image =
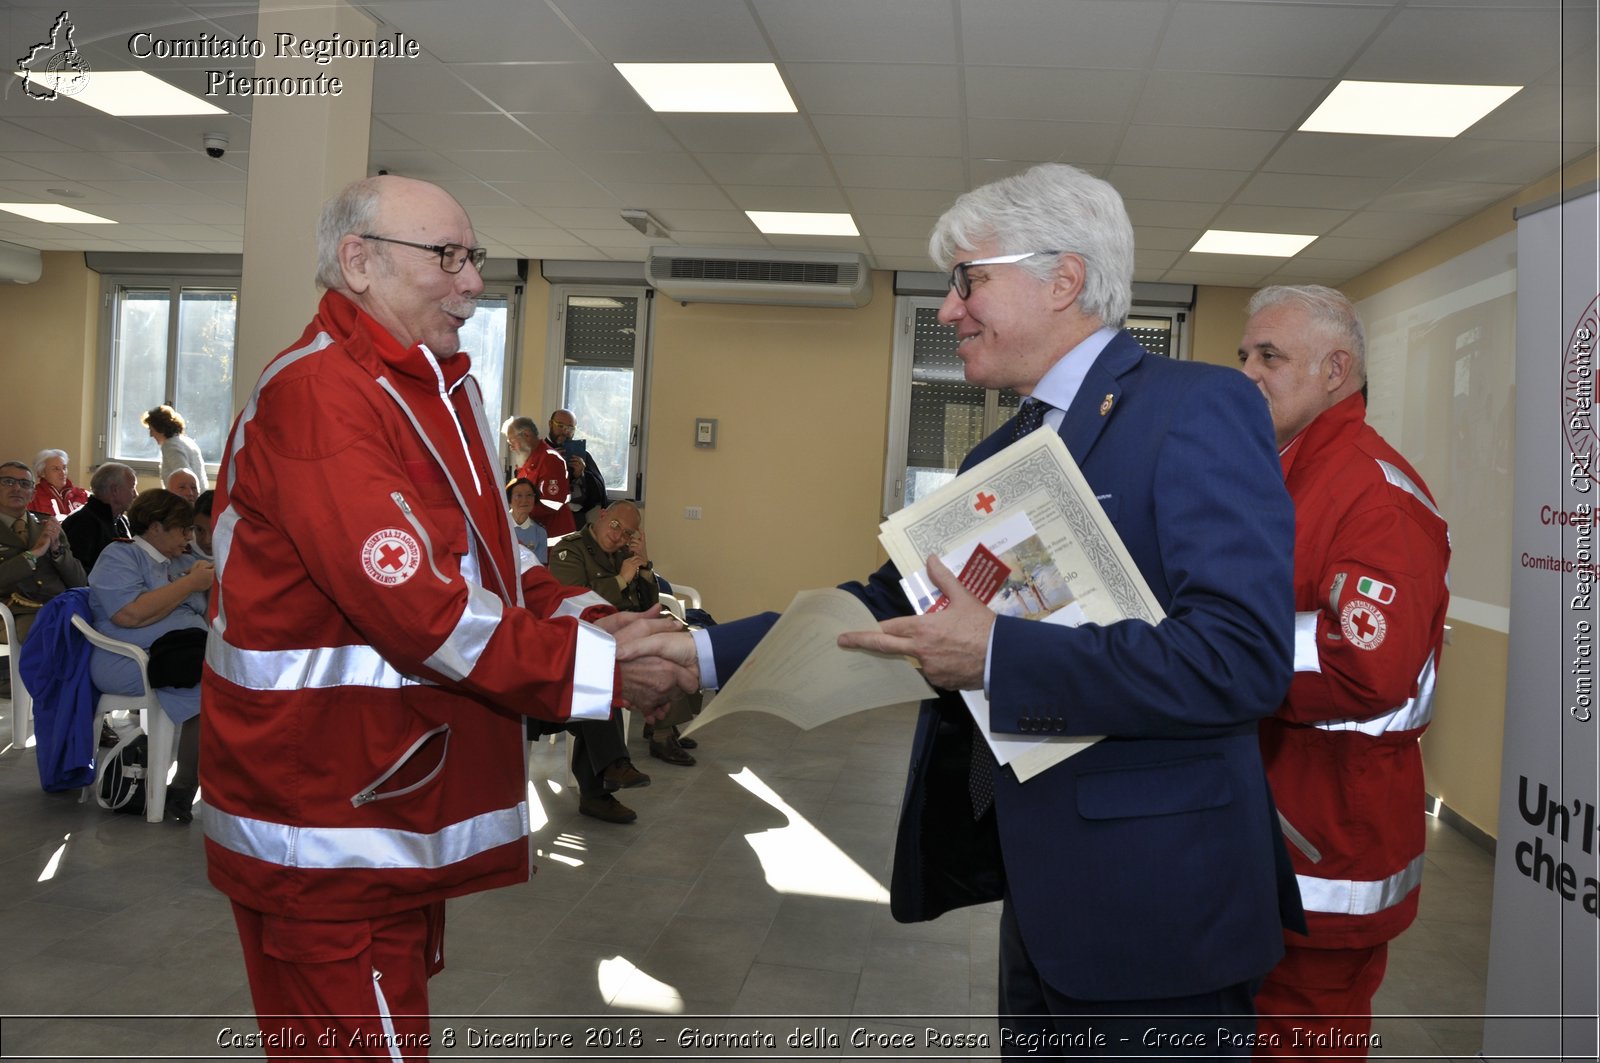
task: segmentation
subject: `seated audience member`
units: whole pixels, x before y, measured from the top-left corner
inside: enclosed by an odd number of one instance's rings
[[[33,498],[28,508],[33,512],[62,519],[79,509],[88,501],[89,492],[73,484],[68,475],[69,458],[66,452],[58,449],[46,449],[39,452],[35,457],[32,470],[36,485]]]
[[[28,512],[28,503],[34,496],[34,485],[27,465],[16,461],[0,463],[0,601],[4,601],[14,615],[20,645],[40,607],[69,587],[82,587],[87,583],[84,568],[74,555],[56,519]],[[0,697],[11,697],[9,666],[0,669]]]
[[[212,516],[214,491],[209,490],[200,494],[194,502],[195,517],[194,538],[188,550],[196,557],[208,561],[213,560],[212,545]]]
[[[571,495],[569,468],[565,455],[554,445],[539,438],[535,422],[527,416],[517,416],[508,420],[502,427],[513,462],[516,466],[515,477],[526,478],[535,486],[537,503],[531,514],[532,519],[543,526],[552,539],[569,534],[577,528],[573,513],[569,506]],[[552,416],[552,426],[563,417],[566,435],[570,436],[572,424],[571,415],[562,410]]]
[[[165,485],[167,490],[182,497],[193,506],[201,493],[199,482],[193,471],[187,468],[179,468],[166,478]]]
[[[194,473],[200,492],[209,488],[203,459],[198,446],[191,436],[185,434],[186,421],[169,405],[162,405],[150,410],[142,416],[141,422],[147,426],[150,437],[159,445],[161,454],[160,479],[164,485],[178,468],[188,468]]]
[[[634,502],[622,500],[603,510],[576,534],[555,545],[550,563],[551,574],[565,584],[588,587],[620,610],[654,612],[660,609],[660,590],[648,553],[639,510]],[[677,725],[690,719],[701,705],[698,693],[676,700],[660,725],[646,732],[651,755],[673,765],[690,766],[696,762],[681,737]]]
[[[91,571],[104,548],[112,542],[131,538],[131,533],[124,515],[138,490],[135,472],[123,463],[107,462],[96,469],[90,479],[90,498],[82,508],[61,523],[73,553],[86,571]]]
[[[179,728],[177,770],[167,790],[165,815],[182,823],[189,823],[198,782],[200,682],[207,628],[206,613],[214,566],[187,553],[195,517],[189,502],[159,487],[139,494],[126,513],[134,539],[108,545],[89,577],[95,629],[113,638],[139,646],[149,653],[148,675],[161,707]],[[106,693],[131,694],[140,691],[136,664],[129,659],[97,648],[91,658],[90,670],[96,689]]]
[[[507,487],[508,512],[513,531],[519,543],[533,552],[542,564],[548,564],[548,534],[542,526],[530,518],[536,502],[536,489],[532,482],[524,477],[517,477]]]

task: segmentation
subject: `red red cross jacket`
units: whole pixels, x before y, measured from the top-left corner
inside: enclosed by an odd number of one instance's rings
[[[424,347],[402,347],[344,296],[330,291],[299,341],[269,365],[230,433],[219,476],[214,535],[217,575],[202,692],[202,783],[208,807],[203,818],[210,879],[226,895],[255,910],[301,918],[361,919],[527,878],[527,814],[521,713],[547,719],[608,718],[612,702],[616,649],[610,637],[586,622],[613,610],[597,597],[558,584],[512,539],[482,406],[464,353],[438,360]]]
[[[577,530],[576,521],[568,504],[571,498],[569,468],[565,457],[559,450],[540,439],[526,462],[517,470],[516,477],[529,479],[536,487],[537,503],[529,517],[543,526],[551,539]]]
[[[1310,947],[1358,949],[1392,939],[1415,918],[1424,851],[1424,778],[1418,741],[1429,721],[1448,601],[1446,574],[1450,553],[1446,524],[1418,474],[1365,421],[1365,402],[1358,393],[1324,412],[1282,451],[1282,466],[1296,510],[1295,579],[1295,673],[1286,702],[1261,727],[1262,748],[1274,797],[1290,827],[1290,848],[1308,921],[1309,938],[1290,933],[1293,942]]]

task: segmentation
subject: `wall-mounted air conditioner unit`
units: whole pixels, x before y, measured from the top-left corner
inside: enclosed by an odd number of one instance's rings
[[[832,307],[861,307],[871,299],[871,273],[866,257],[856,252],[778,251],[754,249],[714,249],[670,246],[652,248],[646,262],[646,280],[665,297],[682,302],[705,302]]]
[[[38,250],[7,242],[0,241],[0,282],[31,283],[38,281],[42,273],[42,256]]]

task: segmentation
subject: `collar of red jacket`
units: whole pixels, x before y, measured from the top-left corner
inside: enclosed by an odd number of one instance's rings
[[[470,357],[464,351],[442,358],[418,345],[404,347],[378,322],[342,293],[330,290],[325,292],[318,309],[318,327],[333,337],[350,356],[369,365],[376,376],[386,368],[400,375],[412,378],[433,390],[438,390],[438,377],[433,366],[437,364],[446,391],[453,389],[470,370]]]
[[[1366,401],[1361,392],[1356,392],[1321,413],[1279,453],[1285,479],[1301,454],[1315,455],[1347,433],[1365,423]],[[1307,456],[1306,461],[1315,460]]]

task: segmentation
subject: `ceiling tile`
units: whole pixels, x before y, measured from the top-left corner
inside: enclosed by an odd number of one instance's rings
[[[543,146],[529,132],[516,122],[503,115],[473,115],[433,113],[429,114],[399,114],[386,116],[386,121],[396,129],[437,151],[480,148],[487,144],[513,149],[532,149]]]
[[[679,152],[578,152],[571,156],[572,163],[593,180],[609,186],[646,182],[654,184],[694,184],[708,181],[705,172],[694,156]]]
[[[1150,226],[1172,228],[1192,228],[1203,229],[1211,227],[1211,222],[1218,212],[1218,207],[1211,204],[1146,200],[1134,200],[1125,198],[1124,202],[1135,227]]]
[[[960,67],[952,65],[904,65],[861,63],[789,63],[782,69],[799,106],[812,114],[855,114],[938,117],[958,114],[961,104],[962,80]]]
[[[1358,177],[1305,174],[1263,173],[1252,177],[1233,199],[1236,204],[1291,206],[1315,203],[1325,207],[1349,210],[1359,209],[1390,189],[1396,183],[1389,177]]]
[[[1227,201],[1247,180],[1248,175],[1240,171],[1184,169],[1180,168],[1113,166],[1108,178],[1124,197],[1145,200],[1173,199],[1187,202],[1218,203]]]
[[[834,187],[777,187],[754,185],[725,185],[724,190],[739,210],[772,211],[841,212],[849,209],[841,194]]]
[[[1421,181],[1413,178],[1368,204],[1368,209],[1383,212],[1415,212],[1463,216],[1475,213],[1519,191],[1524,183],[1475,183],[1448,181]]]
[[[1353,135],[1326,133],[1292,133],[1262,167],[1265,171],[1350,176],[1379,176],[1403,174],[1419,166],[1443,149],[1444,139]]]
[[[495,187],[510,198],[521,204],[540,210],[549,207],[569,206],[580,207],[620,207],[616,196],[605,188],[585,178],[580,180],[546,180],[515,182],[494,182]]]
[[[1527,84],[1559,64],[1563,32],[1560,12],[1520,6],[1512,8],[1488,9],[1399,9],[1343,76],[1351,79],[1487,84]]]
[[[1218,3],[1211,0],[1179,0],[1165,31],[1154,65],[1163,70],[1223,73],[1335,77],[1350,63],[1372,33],[1388,15],[1382,9],[1288,6],[1254,3]]]
[[[426,57],[404,62],[374,64],[372,95],[372,110],[375,115],[406,113],[459,112],[465,113],[494,111],[496,107],[461,81],[450,67]]]
[[[680,147],[657,116],[650,114],[598,114],[585,116],[566,114],[520,114],[517,119],[545,143],[562,151],[678,151]]]
[[[659,116],[660,122],[684,148],[694,152],[747,152],[808,153],[818,151],[817,140],[802,116],[785,114],[670,114]]]
[[[973,118],[1015,118],[1047,121],[1124,122],[1144,80],[1139,71],[1070,69],[1061,68],[973,66],[966,69],[967,113]]]
[[[562,19],[544,3],[531,3],[524,0],[471,0],[471,17],[464,17],[464,4],[440,3],[435,0],[383,0],[362,5],[378,15],[386,25],[405,31],[417,39],[426,53],[446,62],[550,61],[594,59],[593,53]]]
[[[951,205],[955,197],[945,190],[901,190],[851,187],[847,185],[845,191],[852,211],[862,215],[908,215],[920,217],[938,217]]]
[[[1222,209],[1207,227],[1227,230],[1306,234],[1321,234],[1330,231],[1352,215],[1346,210],[1299,207],[1232,205]]]
[[[1201,228],[1170,228],[1151,226],[1135,227],[1135,245],[1137,249],[1187,251],[1199,239],[1203,232]]]
[[[947,0],[874,0],[869,5],[853,0],[752,0],[757,16],[782,61],[954,62],[959,55],[953,5]]]
[[[961,124],[954,118],[887,117],[873,116],[824,116],[812,119],[823,148],[830,153],[852,155],[874,154],[960,157],[962,153]]]
[[[1114,5],[1097,0],[960,0],[962,59],[975,65],[1054,66],[1101,68],[1145,68],[1154,52],[1170,5],[1163,0],[1119,0]]]
[[[648,0],[555,0],[556,7],[582,38],[610,62],[766,62],[774,58],[744,0]]]
[[[764,155],[703,153],[697,157],[713,179],[724,184],[762,185],[826,186],[832,191],[835,181],[823,155],[773,154]]]
[[[960,159],[901,156],[858,156],[834,155],[832,161],[841,183],[848,186],[870,188],[947,190],[952,198],[967,188],[965,169]]]
[[[1453,224],[1460,219],[1449,215],[1369,211],[1354,215],[1329,233],[1334,236],[1359,239],[1404,238],[1416,243]]]
[[[623,113],[646,115],[652,113],[637,94],[610,64],[593,61],[559,63],[454,64],[451,69],[455,74],[502,109],[514,113],[576,113],[580,114]]]
[[[1133,114],[1134,122],[1155,125],[1186,125],[1242,129],[1281,130],[1299,124],[1331,86],[1326,79],[1160,71],[1150,74]]]
[[[657,208],[712,209],[729,208],[733,205],[722,189],[710,185],[656,184],[633,181],[608,184],[609,188],[621,203],[653,209]]]
[[[1180,162],[1184,165],[1206,169],[1255,170],[1282,139],[1280,132],[1208,127],[1134,124],[1127,128],[1114,161],[1122,165],[1147,166]]]
[[[1113,161],[1122,127],[1108,123],[1078,122],[1055,122],[993,118],[971,120],[967,124],[968,153],[976,157],[1068,162],[1077,166],[1103,165]]]

